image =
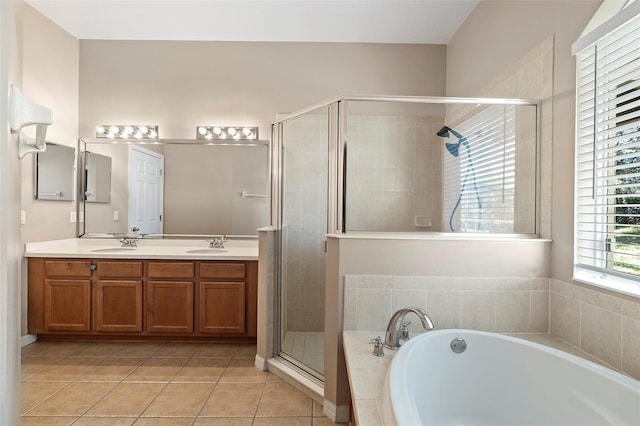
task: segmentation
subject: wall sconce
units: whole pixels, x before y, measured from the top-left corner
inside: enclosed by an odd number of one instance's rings
[[[46,151],[46,137],[47,127],[53,123],[53,115],[50,109],[34,103],[27,99],[16,86],[11,85],[9,92],[9,113],[10,129],[11,133],[18,133],[18,157],[21,159],[29,153],[42,152]],[[36,126],[35,133],[35,139],[25,135],[20,130],[27,126]]]
[[[159,139],[159,130],[157,125],[100,125],[96,127],[96,138],[125,139]]]
[[[196,139],[203,140],[222,140],[226,139],[241,140],[258,140],[258,127],[232,126],[222,127],[224,126],[196,126]]]

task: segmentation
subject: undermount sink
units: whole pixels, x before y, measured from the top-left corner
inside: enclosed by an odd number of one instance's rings
[[[218,248],[203,248],[201,249],[197,249],[187,250],[186,253],[195,254],[210,254],[223,253],[227,251],[227,250],[222,249]]]
[[[92,249],[89,251],[94,252],[107,252],[105,253],[112,252],[123,252],[132,251],[136,249],[133,247],[116,247],[114,248],[102,248]]]

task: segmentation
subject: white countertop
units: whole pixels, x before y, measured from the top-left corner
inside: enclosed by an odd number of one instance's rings
[[[118,239],[98,238],[73,238],[68,239],[29,243],[25,245],[24,257],[79,258],[146,259],[178,259],[201,260],[258,260],[258,240],[230,240],[225,242],[224,249],[209,249],[208,240],[200,239],[137,239],[137,248],[122,248]]]
[[[387,371],[396,352],[386,348],[384,349],[385,357],[377,357],[373,355],[373,345],[368,342],[378,336],[384,337],[384,332],[343,331],[343,343],[354,414],[356,425],[365,426],[383,426],[382,403],[384,382]],[[602,362],[549,334],[539,333],[541,334],[508,334],[508,335],[528,340],[570,353],[601,364]],[[611,368],[608,364],[604,366]]]

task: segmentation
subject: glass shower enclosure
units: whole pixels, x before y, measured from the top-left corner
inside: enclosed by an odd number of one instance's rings
[[[431,234],[456,236],[467,234],[530,236],[538,234],[539,185],[539,129],[540,101],[513,99],[357,96],[336,98],[286,117],[272,124],[272,225],[277,231],[277,291],[274,348],[279,357],[320,382],[324,377],[325,255],[326,234],[396,233],[427,237]]]

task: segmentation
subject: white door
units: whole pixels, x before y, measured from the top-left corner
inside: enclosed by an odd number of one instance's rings
[[[130,159],[129,182],[129,200],[128,231],[143,234],[163,234],[163,181],[164,155],[135,145],[130,145],[129,155]]]

